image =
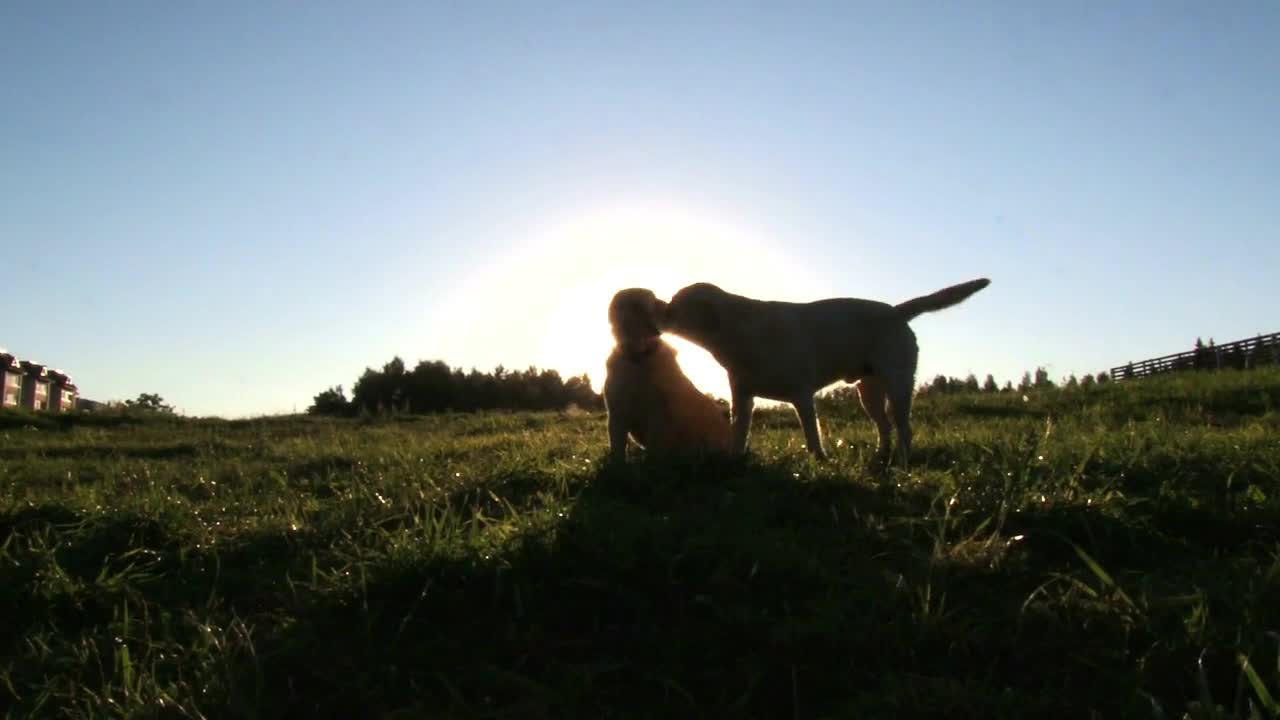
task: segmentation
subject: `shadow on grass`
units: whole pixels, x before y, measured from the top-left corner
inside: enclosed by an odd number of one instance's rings
[[[1118,661],[1101,678],[1095,659],[1107,657],[1117,640],[1113,627],[1069,628],[1020,616],[1022,602],[1041,579],[1037,574],[1002,574],[985,563],[935,562],[932,537],[918,519],[930,506],[929,496],[888,483],[876,486],[830,476],[801,477],[787,465],[708,461],[614,465],[585,477],[570,511],[553,531],[526,534],[493,557],[429,555],[412,562],[385,565],[348,598],[323,598],[290,627],[267,641],[273,660],[259,668],[267,687],[291,689],[261,709],[270,716],[376,716],[399,709],[450,717],[833,717],[837,716],[1078,717],[1080,711],[1133,698],[1134,672]],[[517,506],[540,486],[532,481],[489,488]],[[1018,627],[1045,645],[1020,641]]]
[[[1183,617],[1174,609],[1140,624],[1105,597],[1066,594],[1028,613],[1023,605],[1051,576],[1081,567],[1066,538],[1090,552],[1126,586],[1142,571],[1161,573],[1185,563],[1189,575],[1213,567],[1193,541],[1172,537],[1184,521],[1165,514],[1137,526],[1087,507],[1058,507],[1011,516],[1006,530],[1028,539],[960,553],[957,535],[975,528],[942,528],[932,493],[894,475],[875,483],[822,466],[697,459],[682,461],[649,460],[585,471],[562,489],[535,468],[494,474],[485,485],[457,491],[446,502],[508,525],[512,533],[489,549],[440,541],[360,561],[349,542],[360,526],[255,531],[217,547],[197,546],[183,520],[122,515],[91,520],[56,506],[19,509],[0,517],[0,537],[36,538],[48,527],[79,528],[50,550],[77,591],[48,590],[49,566],[34,553],[0,571],[11,622],[2,637],[6,651],[16,658],[25,638],[48,621],[110,645],[121,603],[162,608],[174,647],[191,646],[208,632],[179,622],[182,617],[243,625],[244,637],[203,678],[208,715],[279,717],[760,717],[1085,717],[1101,707],[1127,717],[1149,709],[1134,689],[1147,686],[1171,707],[1179,707],[1194,668],[1195,647],[1150,633]],[[20,688],[39,687],[44,669],[29,663],[10,675]],[[549,494],[566,502],[563,515],[540,520],[532,510]],[[1154,679],[1132,656],[1160,641],[1169,645],[1146,664],[1165,673]],[[191,676],[192,662],[149,665],[158,678]],[[112,573],[135,573],[128,587],[111,584]]]

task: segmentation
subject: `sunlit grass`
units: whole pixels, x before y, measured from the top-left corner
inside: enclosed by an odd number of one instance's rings
[[[603,414],[492,414],[358,420],[290,418],[226,422],[171,419],[0,417],[0,705],[16,717],[679,717],[1182,717],[1270,717],[1280,690],[1280,372],[1180,376],[1072,392],[923,398],[917,406],[915,463],[910,473],[868,474],[874,433],[852,403],[825,403],[821,414],[834,462],[814,463],[789,410],[763,412],[746,462],[695,460],[606,466]]]

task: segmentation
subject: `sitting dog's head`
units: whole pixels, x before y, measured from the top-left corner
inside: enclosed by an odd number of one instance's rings
[[[652,291],[642,288],[628,288],[616,292],[609,306],[608,315],[612,332],[616,342],[626,351],[637,351],[643,349],[662,335],[658,324],[666,312],[666,303],[658,299]]]
[[[716,285],[703,282],[686,286],[675,293],[670,302],[665,305],[665,312],[659,316],[658,328],[699,344],[711,340],[720,330],[721,305],[729,295]]]

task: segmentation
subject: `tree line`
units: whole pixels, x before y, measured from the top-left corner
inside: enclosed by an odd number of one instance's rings
[[[410,371],[400,357],[396,356],[379,370],[367,367],[352,387],[349,399],[341,385],[331,387],[316,395],[307,413],[323,415],[347,415],[401,413],[426,414],[450,411],[467,412],[481,410],[558,410],[573,407],[592,410],[603,409],[603,396],[593,390],[588,374],[564,378],[555,370],[530,367],[522,371],[511,371],[500,365],[490,372],[452,368],[441,360],[422,360]]]
[[[1024,392],[1035,389],[1049,389],[1057,387],[1070,388],[1086,388],[1111,381],[1110,375],[1104,371],[1094,375],[1086,374],[1080,377],[1072,374],[1059,382],[1052,381],[1044,367],[1038,367],[1033,373],[1026,370],[1017,386],[1008,380],[1003,387],[999,386],[992,374],[987,374],[985,380],[980,383],[975,375],[971,373],[965,379],[938,375],[918,389],[918,394],[950,394],[969,393]]]
[[[307,412],[311,414],[344,416],[394,413],[427,414],[451,411],[464,412],[483,410],[558,410],[574,407],[586,410],[603,410],[603,396],[593,390],[588,374],[564,378],[555,370],[530,367],[522,371],[510,371],[499,365],[491,373],[452,367],[440,360],[421,361],[410,371],[400,357],[396,356],[379,370],[367,367],[352,387],[349,399],[342,385],[331,387],[317,394]],[[1073,375],[1056,384],[1042,367],[1033,372],[1027,371],[1016,386],[1008,380],[1002,388],[990,373],[981,383],[973,373],[963,378],[938,375],[918,389],[919,394],[997,393],[1060,387],[1085,387],[1109,382],[1112,378],[1105,372],[1077,377]],[[834,397],[853,392],[852,387],[841,387],[829,393]]]
[[[450,411],[467,412],[481,410],[561,410],[572,406],[587,410],[601,410],[604,406],[602,395],[593,391],[588,374],[563,378],[555,370],[530,367],[522,371],[510,371],[500,365],[490,372],[453,368],[441,360],[420,361],[412,370],[407,370],[403,360],[398,355],[380,369],[367,368],[354,384],[349,399],[341,385],[331,387],[316,395],[307,413],[327,415],[343,415],[401,413],[424,414]],[[1026,371],[1016,386],[1009,380],[1001,387],[990,373],[980,382],[972,372],[964,378],[938,375],[917,389],[919,395],[1020,392],[1057,388],[1087,388],[1112,381],[1107,371],[1077,377],[1074,373],[1056,383],[1042,366],[1033,371]],[[1194,356],[1179,359],[1187,368],[1202,368],[1218,366],[1213,338],[1206,344],[1198,337],[1194,346]],[[145,394],[127,404],[142,409],[166,409],[157,396],[149,397]],[[854,392],[852,387],[838,387],[826,394],[835,398]]]

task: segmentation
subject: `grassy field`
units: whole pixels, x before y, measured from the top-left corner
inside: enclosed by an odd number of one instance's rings
[[[822,408],[833,463],[813,463],[790,411],[759,414],[751,458],[741,461],[635,459],[624,466],[604,466],[604,414],[503,414],[355,420],[295,417],[232,422],[117,416],[0,415],[0,708],[7,717],[895,718],[1274,717],[1280,707],[1280,372],[1264,370],[1178,377],[1035,395],[927,397],[917,405],[915,466],[909,474],[871,475],[863,469],[875,439],[869,422],[849,404]]]

